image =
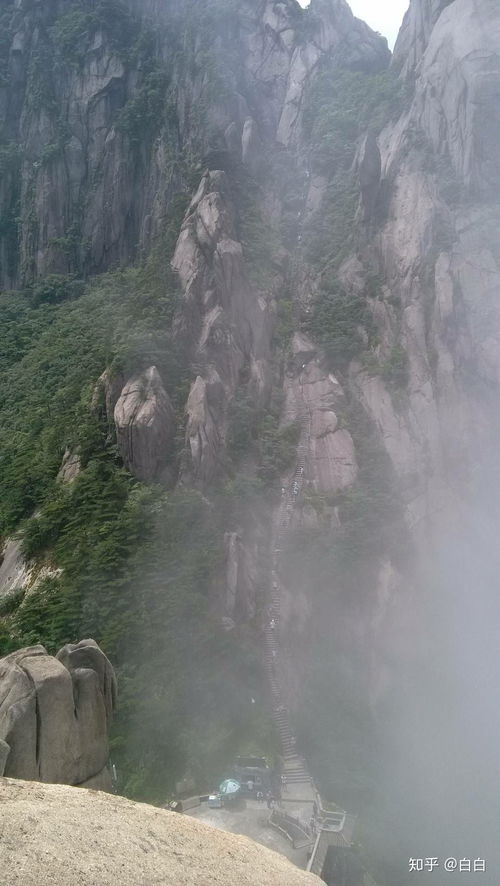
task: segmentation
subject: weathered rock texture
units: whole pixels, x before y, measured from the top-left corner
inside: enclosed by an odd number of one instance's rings
[[[285,378],[286,414],[292,419],[309,410],[309,443],[304,430],[301,441],[307,447],[305,477],[318,493],[355,489],[357,456],[350,426],[340,429],[336,418],[345,394],[367,415],[389,460],[403,506],[404,524],[413,551],[412,566],[401,564],[401,550],[374,553],[371,578],[364,580],[373,588],[362,607],[352,609],[350,616],[338,606],[339,634],[347,635],[359,662],[371,650],[365,662],[370,674],[372,701],[378,700],[392,680],[398,683],[398,664],[413,654],[410,643],[403,651],[399,637],[402,629],[417,631],[419,583],[426,580],[419,571],[434,568],[441,552],[454,544],[470,550],[475,540],[474,521],[497,520],[494,488],[498,490],[496,456],[499,423],[498,396],[500,353],[498,345],[500,268],[497,234],[499,221],[500,131],[498,123],[500,8],[493,0],[412,0],[392,61],[410,95],[398,118],[386,126],[376,139],[372,132],[362,139],[357,156],[361,209],[358,215],[362,229],[355,253],[344,262],[337,275],[349,296],[367,298],[377,336],[375,355],[380,371],[355,358],[340,381],[324,370],[321,354],[305,341],[294,340],[294,366]],[[321,176],[311,175],[306,219],[321,212],[326,192]],[[390,368],[399,358],[405,366],[403,377],[391,383]],[[300,526],[314,526],[317,519],[307,506],[300,514]],[[314,267],[301,288],[314,288]],[[366,297],[372,279],[378,280],[378,293]],[[338,589],[339,579],[332,574],[331,586]],[[316,618],[311,610],[309,626]]]
[[[164,467],[171,452],[176,429],[176,419],[174,410],[157,369],[153,366],[130,379],[123,388],[114,407],[114,417],[118,446],[124,462],[128,469],[139,479],[146,482],[155,479]]]
[[[3,775],[45,782],[57,782],[84,786],[91,781],[93,787],[108,790],[112,786],[106,767],[108,756],[108,736],[113,709],[116,701],[116,684],[113,670],[108,660],[93,640],[84,640],[77,644],[65,646],[56,657],[51,657],[41,645],[17,651],[0,660],[0,737],[7,746],[8,753],[4,762]]]
[[[334,80],[337,69],[377,72],[388,63],[387,45],[353,17],[344,0],[316,0],[302,13],[294,0],[243,0],[224,25],[188,38],[198,4],[129,0],[134,26],[153,21],[157,34],[148,50],[166,78],[153,121],[133,116],[154,84],[145,81],[140,55],[118,48],[106,23],[93,29],[76,66],[60,58],[48,94],[33,89],[32,65],[52,51],[62,4],[49,0],[44,5],[16,3],[9,25],[8,85],[1,95],[0,118],[7,142],[23,144],[21,155],[6,151],[0,194],[2,214],[1,278],[4,285],[20,285],[48,272],[99,272],[146,253],[159,234],[176,190],[195,192],[181,225],[173,262],[183,291],[173,328],[187,350],[193,380],[187,400],[186,451],[180,478],[207,490],[226,467],[230,407],[242,387],[254,407],[266,409],[273,383],[283,387],[282,425],[299,422],[304,494],[293,519],[301,530],[326,530],[326,568],[316,581],[321,593],[309,597],[310,575],[285,575],[281,625],[284,641],[291,622],[310,650],[324,626],[342,665],[334,672],[362,670],[367,699],[377,713],[416,653],[415,638],[427,576],[445,550],[467,550],[476,528],[493,519],[492,538],[498,537],[500,488],[498,468],[500,353],[500,254],[498,249],[500,168],[500,8],[496,0],[411,0],[392,62],[405,88],[391,119],[378,134],[366,131],[352,147],[359,199],[356,217],[342,219],[353,228],[354,248],[338,268],[332,255],[333,292],[342,289],[347,303],[368,305],[372,330],[358,329],[359,353],[332,370],[323,352],[302,332],[294,334],[281,377],[271,358],[278,303],[285,293],[293,304],[295,329],[309,318],[320,283],[316,268],[306,264],[299,228],[321,219],[336,169],[311,168],[311,153],[302,125],[309,84],[325,59]],[[161,380],[152,366],[141,377],[101,376],[108,421],[114,416],[124,463],[142,480],[159,476],[174,430],[171,408]],[[227,528],[219,613],[232,622],[253,617],[260,574],[256,563],[270,553],[252,521],[237,518]],[[261,233],[281,231],[287,210],[296,231],[280,238],[263,284],[242,222],[252,215]],[[388,520],[377,548],[356,544],[374,532],[372,502],[397,497],[399,511]],[[353,569],[362,561],[355,588],[340,555],[327,560],[331,537]],[[497,573],[492,543],[483,541],[489,572]],[[277,176],[291,156],[293,187]],[[12,246],[17,217],[22,218],[19,250]],[[377,478],[366,467],[371,457],[383,470]],[[383,459],[365,451],[368,437]],[[350,510],[354,531],[344,518],[341,505]],[[183,38],[183,53],[176,52],[175,34]],[[282,191],[294,191],[288,211]],[[282,479],[293,483],[295,466]],[[298,645],[291,649],[294,672]],[[291,696],[300,698],[298,679]],[[242,207],[241,186],[249,199]]]
[[[0,595],[8,594],[20,590],[25,587],[29,580],[29,567],[22,556],[21,549],[22,545],[20,539],[6,539],[1,556],[0,571]]]
[[[395,469],[407,493],[408,523],[426,535],[432,525],[437,529],[450,518],[457,505],[463,511],[466,506],[474,464],[490,451],[496,431],[496,410],[491,410],[493,389],[498,385],[500,360],[496,331],[500,320],[496,295],[500,281],[500,269],[495,241],[499,208],[497,196],[500,177],[500,131],[495,121],[498,115],[500,11],[497,5],[486,0],[473,5],[457,0],[451,3],[412,3],[394,56],[408,58],[407,41],[418,20],[423,28],[411,38],[417,66],[414,99],[408,112],[381,134],[382,178],[389,194],[386,221],[373,241],[379,257],[379,270],[387,285],[386,295],[397,294],[402,304],[397,312],[388,304],[375,315],[380,338],[389,347],[397,345],[405,351],[408,362],[407,404],[398,407],[381,379],[371,378],[358,367],[353,378],[361,400],[376,421]]]
[[[317,493],[335,494],[349,487],[354,483],[357,473],[357,464],[353,441],[348,430],[340,427],[337,412],[344,405],[345,399],[343,390],[337,378],[322,367],[318,350],[304,334],[295,334],[291,348],[294,359],[293,368],[284,380],[285,402],[283,416],[285,422],[298,421],[302,428],[300,444],[305,450],[304,478]]]
[[[258,142],[269,137],[288,145],[296,137],[304,86],[323,53],[335,48],[348,66],[382,68],[389,58],[386,43],[353,17],[345,0],[313,0],[311,38],[304,44],[297,28],[300,11],[294,0],[279,3],[244,0],[238,19],[226,12],[226,25],[216,31],[206,28],[192,44],[182,38],[199,19],[197,3],[127,1],[113,16],[100,9],[81,31],[74,31],[75,17],[84,15],[80,7],[51,0],[45,4],[6,3],[5,36],[2,63],[5,70],[0,108],[0,126],[5,144],[21,143],[22,151],[8,152],[0,193],[1,214],[4,220],[0,250],[0,282],[8,287],[47,273],[98,272],[130,260],[159,236],[172,195],[183,181],[181,157],[187,152],[205,152],[228,144],[252,166],[258,161]],[[191,108],[210,104],[210,132]],[[225,81],[211,82],[209,60],[217,59]],[[16,220],[22,218],[20,245],[16,244]],[[234,59],[238,59],[238,87],[236,91]],[[147,93],[152,106],[144,113]]]
[[[60,568],[49,565],[41,566],[33,562],[29,563],[25,559],[22,552],[22,539],[18,537],[6,538],[0,558],[0,597],[19,596],[35,587],[46,578],[57,576],[61,572]]]
[[[0,802],[2,810],[2,874],[8,886],[75,886],[84,882],[92,886],[139,886],[156,883],[184,886],[216,884],[220,886],[312,886],[321,882],[316,876],[299,870],[283,857],[246,838],[219,831],[188,817],[124,799],[58,785],[44,785],[0,779]]]
[[[260,553],[265,541],[253,525],[245,530],[227,532],[224,537],[225,565],[224,587],[225,595],[221,608],[225,617],[234,622],[250,621],[256,616],[256,600],[258,591],[265,579],[260,561]]]
[[[81,470],[81,461],[78,453],[70,450],[66,449],[57,479],[64,483],[71,483],[77,478]]]
[[[192,386],[186,408],[188,419],[186,435],[190,459],[186,469],[193,479],[205,482],[211,479],[219,466],[225,442],[227,407],[238,387],[242,368],[249,364],[250,387],[257,402],[264,402],[270,388],[270,342],[272,331],[272,302],[269,294],[260,293],[250,286],[245,273],[242,247],[237,238],[234,209],[225,173],[217,171],[205,175],[187,213],[179,238],[173,260],[173,267],[178,273],[184,292],[184,300],[177,324],[178,334],[188,342],[194,365],[200,367],[200,373]]]

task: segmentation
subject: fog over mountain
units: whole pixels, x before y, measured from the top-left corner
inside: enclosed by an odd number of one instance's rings
[[[393,49],[342,0],[313,0],[305,9],[295,0],[4,0],[0,12],[0,528],[0,656],[40,643],[51,653],[91,636],[117,672],[119,692],[110,745],[120,794],[159,804],[174,796],[182,779],[201,795],[209,792],[238,754],[297,759],[324,799],[357,816],[356,852],[377,884],[498,882],[499,657],[500,399],[500,7],[496,0],[411,0]],[[485,860],[486,871],[444,871],[448,858]],[[8,744],[12,721],[0,683],[0,738]],[[410,871],[410,858],[439,859],[433,870]],[[369,20],[381,31],[406,10]]]

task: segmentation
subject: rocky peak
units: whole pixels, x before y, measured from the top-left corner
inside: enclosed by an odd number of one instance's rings
[[[0,743],[3,747],[3,765],[0,775],[46,782],[57,782],[111,790],[111,780],[106,767],[108,759],[108,736],[116,700],[116,678],[111,664],[96,643],[91,639],[63,647],[55,658],[49,655],[41,645],[18,650],[0,660]]]
[[[146,482],[156,479],[166,464],[171,451],[176,428],[176,419],[174,410],[156,366],[152,366],[141,373],[130,378],[123,388],[114,408],[114,417],[118,446],[126,466],[137,478]]]
[[[433,29],[443,9],[452,4],[455,0],[411,0],[409,8],[405,15],[394,49],[393,64],[405,76],[413,75],[424,53]]]
[[[240,373],[245,365],[249,365],[251,383],[257,400],[265,398],[270,385],[269,362],[273,315],[273,306],[270,294],[261,294],[249,283],[245,270],[242,245],[236,238],[235,213],[229,182],[224,172],[214,171],[205,174],[186,214],[178,240],[172,264],[179,276],[184,292],[183,304],[176,321],[178,334],[188,341],[194,367],[198,367],[198,375],[191,389],[186,409],[188,417],[187,436],[190,459],[189,471],[197,479],[207,481],[217,469],[225,436],[227,406],[239,385]]]
[[[373,70],[382,69],[387,66],[390,56],[386,39],[376,34],[361,20],[354,16],[348,3],[344,0],[311,0],[309,9],[312,16],[318,19],[319,27],[319,35],[314,39],[324,52],[329,52],[341,45],[342,51],[342,61],[352,68],[364,70]]]

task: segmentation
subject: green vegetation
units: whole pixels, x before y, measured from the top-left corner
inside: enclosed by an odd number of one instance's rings
[[[388,358],[383,364],[381,372],[382,377],[390,389],[401,390],[407,387],[409,373],[408,364],[408,357],[406,351],[400,345],[395,344],[392,348]]]
[[[0,174],[3,176],[17,171],[19,166],[22,154],[20,146],[13,142],[10,142],[5,144],[0,145]]]
[[[380,376],[383,380],[387,389],[391,393],[393,401],[396,406],[405,404],[405,394],[409,377],[408,357],[406,351],[398,344],[394,344],[391,349],[388,355],[384,360],[380,360],[374,351],[366,351],[362,356],[362,361],[365,371],[371,376]]]
[[[258,409],[246,392],[240,391],[230,408],[228,439],[228,451],[236,466],[242,458],[250,456],[257,466],[257,477],[265,484],[265,488],[269,490],[275,489],[280,478],[293,462],[300,433],[300,424],[294,422],[284,426],[280,426],[279,408],[274,407],[268,410]]]
[[[2,204],[0,211],[0,241],[3,241],[6,257],[6,269],[8,276],[14,277],[18,260],[19,222],[21,189],[21,168],[22,152],[19,146],[13,142],[0,145],[0,177],[3,181],[8,198]],[[1,85],[1,73],[0,75],[0,87]]]
[[[313,313],[304,323],[304,328],[322,347],[327,358],[333,367],[345,369],[352,358],[358,355],[366,344],[366,338],[362,336],[364,331],[372,329],[371,315],[364,297],[347,294],[334,279],[325,279],[315,298]]]
[[[281,245],[279,235],[269,222],[263,218],[258,202],[263,195],[262,187],[257,178],[246,171],[243,166],[231,164],[228,170],[232,193],[234,198],[238,213],[237,220],[237,230],[238,238],[243,247],[243,254],[247,276],[254,285],[263,290],[267,290],[271,288],[276,271],[275,257]]]
[[[133,144],[137,145],[142,144],[155,135],[162,123],[167,83],[167,76],[165,71],[158,68],[149,73],[145,78],[142,86],[119,112],[116,126],[118,131],[126,133]]]
[[[70,294],[75,282],[63,277],[46,278],[32,292],[3,295],[2,357],[5,382],[0,403],[2,532],[11,532],[23,517],[23,546],[25,555],[51,570],[27,596],[6,600],[0,614],[0,655],[20,646],[42,641],[50,651],[81,636],[94,636],[117,666],[120,684],[120,707],[113,732],[113,759],[119,769],[121,790],[131,796],[163,802],[187,768],[203,789],[221,774],[230,759],[251,740],[269,754],[273,746],[273,730],[263,707],[261,666],[253,626],[226,634],[211,614],[210,595],[222,567],[222,547],[227,509],[223,501],[211,507],[197,492],[144,487],[123,470],[105,415],[91,408],[95,381],[107,365],[130,373],[155,361],[181,417],[189,379],[184,359],[169,332],[178,294],[165,251],[173,230],[169,230],[144,266],[104,276],[76,294]],[[83,470],[70,485],[55,480],[65,448],[78,452]],[[287,435],[268,428],[266,458],[278,460]],[[277,454],[270,451],[276,437]]]
[[[382,280],[376,275],[368,274],[364,294],[346,292],[336,274],[343,261],[356,245],[357,228],[356,215],[359,204],[359,186],[352,170],[355,151],[361,136],[369,130],[377,134],[390,117],[398,114],[405,99],[404,89],[392,70],[373,75],[336,69],[327,61],[309,90],[304,117],[304,130],[308,133],[310,166],[326,180],[326,189],[321,211],[314,214],[305,231],[304,242],[306,260],[320,273],[320,283],[313,304],[313,312],[303,320],[304,329],[321,345],[331,367],[342,374],[353,358],[362,358],[366,368],[374,374],[380,374],[393,394],[399,396],[407,383],[408,371],[406,353],[396,344],[382,366],[372,350],[376,342],[376,332],[368,300],[381,297]]]
[[[326,59],[306,98],[303,126],[309,143],[309,161],[312,170],[326,178],[327,188],[321,211],[314,215],[305,233],[304,242],[306,259],[319,270],[324,268],[330,273],[338,268],[352,246],[355,229],[355,217],[359,199],[359,188],[352,170],[355,151],[360,137],[368,130],[378,133],[391,116],[397,113],[402,100],[402,87],[392,70],[372,75],[337,69]]]
[[[392,70],[373,75],[336,69],[327,58],[317,78],[313,81],[307,101],[303,122],[304,130],[309,136],[311,161],[314,168],[330,177],[338,171],[347,169],[351,164],[357,140],[368,128],[378,133],[391,116],[397,116],[400,106],[402,86]]]
[[[7,86],[9,82],[9,53],[11,44],[12,34],[10,25],[14,6],[14,0],[4,0],[0,14],[0,88]]]
[[[362,595],[374,585],[381,551],[390,552],[396,560],[407,548],[402,532],[401,507],[390,465],[371,422],[360,408],[348,399],[339,421],[353,436],[359,471],[354,486],[335,496],[308,494],[307,499],[316,512],[319,526],[294,531],[283,559],[287,566],[286,584],[293,591],[305,588],[315,610],[305,645],[297,635],[292,641],[305,676],[296,726],[299,741],[315,775],[321,780],[323,793],[350,809],[363,809],[374,792],[370,767],[374,756],[375,733],[366,696],[367,674],[362,649],[353,650],[353,639],[345,636],[345,623],[356,624],[367,604]],[[326,180],[326,190],[321,209],[310,219],[303,236],[304,257],[320,276],[311,314],[303,318],[303,328],[321,347],[331,368],[338,374],[346,373],[351,360],[372,354],[377,335],[368,300],[380,297],[382,280],[369,275],[364,293],[348,292],[339,281],[337,270],[356,245],[359,186],[352,170],[356,146],[368,128],[377,134],[404,98],[392,72],[370,75],[340,70],[327,61],[307,95],[304,126],[309,146],[309,169]],[[392,389],[399,389],[406,384],[406,359],[401,349],[395,347],[384,365],[375,367]]]
[[[373,792],[371,765],[374,758],[375,727],[371,719],[366,691],[369,664],[364,658],[363,646],[358,637],[346,631],[346,625],[362,624],[373,602],[372,591],[377,578],[381,552],[386,552],[396,564],[405,557],[408,545],[402,517],[402,508],[394,476],[387,456],[370,421],[361,408],[348,401],[340,418],[353,437],[359,469],[356,483],[349,489],[334,496],[308,496],[319,519],[319,526],[295,531],[288,539],[283,561],[286,565],[286,584],[292,594],[305,588],[314,610],[305,641],[300,634],[292,640],[295,655],[300,660],[305,677],[296,726],[301,748],[306,754],[313,772],[321,781],[323,794],[347,808],[362,810]],[[340,521],[334,518],[336,508]]]
[[[163,275],[153,271],[159,259],[155,251],[144,267],[111,274],[96,281],[81,296],[82,284],[60,276],[52,276],[39,283],[29,295],[5,294],[1,297],[6,321],[2,326],[0,352],[4,357],[4,383],[0,405],[1,474],[0,481],[0,533],[10,532],[20,520],[53,493],[53,483],[65,448],[80,449],[86,445],[87,436],[97,440],[98,432],[93,425],[90,406],[95,381],[107,365],[133,372],[155,363],[163,374],[174,401],[181,403],[185,390],[185,375],[178,346],[171,340],[169,329],[178,296],[176,283],[166,261]]]
[[[281,292],[277,300],[277,313],[275,326],[273,334],[273,345],[276,350],[281,353],[286,352],[287,347],[294,331],[293,298],[289,287],[285,287],[284,291]]]
[[[52,9],[37,30],[37,39],[31,43],[27,66],[26,107],[35,118],[43,113],[39,139],[32,143],[29,159],[31,166],[24,165],[23,205],[21,210],[20,148],[14,144],[0,146],[0,173],[8,172],[12,180],[8,190],[11,200],[0,209],[0,237],[7,248],[3,250],[9,276],[15,280],[19,262],[19,234],[22,227],[26,252],[20,278],[28,283],[35,277],[33,256],[37,249],[39,234],[35,198],[39,170],[56,163],[60,168],[63,181],[65,161],[71,166],[73,160],[66,158],[68,142],[75,137],[75,121],[69,111],[61,85],[74,76],[73,67],[81,71],[99,33],[103,35],[103,49],[114,54],[123,65],[123,76],[112,79],[106,94],[108,112],[118,131],[129,137],[133,163],[144,159],[153,139],[164,124],[171,134],[170,141],[175,144],[177,131],[176,111],[168,91],[174,55],[172,50],[165,61],[158,58],[155,34],[151,29],[130,12],[121,0],[98,0],[91,4],[78,0],[72,0],[63,11]],[[85,269],[85,245],[82,241],[81,220],[84,207],[102,169],[92,169],[87,182],[73,204],[64,209],[68,216],[63,234],[52,239],[50,245],[58,251],[66,269],[81,275]],[[0,39],[0,84],[2,76],[2,47],[9,34],[7,26]],[[2,13],[2,21],[10,22],[12,11]],[[169,37],[172,48],[177,38],[174,31]]]
[[[130,61],[138,44],[138,21],[127,9],[122,0],[97,0],[90,10],[84,0],[73,0],[73,8],[58,17],[50,33],[53,43],[63,61],[72,66],[80,66],[97,31],[104,30],[112,48],[124,62]]]
[[[164,231],[143,264],[86,281],[79,280],[84,252],[80,222],[86,194],[74,208],[63,234],[50,242],[76,274],[51,274],[23,292],[1,294],[0,367],[4,375],[0,403],[0,538],[22,527],[24,553],[39,569],[39,580],[28,594],[5,599],[0,610],[0,655],[19,646],[41,641],[51,651],[82,636],[94,636],[118,668],[120,705],[113,729],[112,754],[120,775],[120,789],[131,796],[163,802],[186,770],[201,789],[211,787],[234,755],[248,748],[271,755],[277,750],[262,691],[264,679],[254,624],[225,633],[213,615],[213,599],[223,570],[222,545],[227,522],[240,506],[240,490],[249,498],[264,484],[273,484],[293,450],[294,429],[280,429],[276,416],[263,414],[258,476],[246,485],[236,470],[222,491],[212,490],[213,504],[194,491],[143,487],[123,468],[110,421],[96,395],[96,383],[105,368],[126,375],[155,364],[178,411],[179,443],[169,466],[173,478],[181,455],[183,411],[191,379],[188,362],[171,329],[180,293],[169,263],[192,187],[199,183],[201,157],[218,142],[209,132],[206,117],[211,102],[233,92],[238,53],[228,53],[218,62],[212,45],[231,3],[189,4],[173,16],[169,55],[165,63],[157,59],[155,35],[140,27],[121,2],[72,2],[58,18],[44,20],[29,62],[27,100],[31,112],[44,112],[46,138],[27,173],[22,224],[29,245],[24,279],[32,280],[31,258],[39,238],[34,200],[38,169],[63,161],[69,134],[61,107],[59,84],[82,69],[98,31],[125,66],[123,85],[110,95],[116,129],[129,140],[137,166],[162,125],[175,179],[182,191],[171,199]],[[239,221],[247,266],[255,268],[263,288],[270,284],[275,243],[245,183],[240,191]],[[175,66],[178,77],[189,64],[202,85],[198,102],[186,106],[184,157],[177,158],[178,120],[170,79]],[[0,147],[1,173],[19,177],[21,152],[15,143]],[[56,480],[66,450],[79,455],[81,473],[68,485]],[[6,222],[17,245],[19,209],[17,191]],[[237,26],[238,4],[233,4],[233,17],[223,21]],[[200,19],[207,22],[199,47]]]
[[[62,575],[46,579],[0,622],[0,637],[8,625],[10,646],[18,646],[43,641],[51,652],[76,637],[93,636],[118,666],[120,705],[113,732],[112,757],[119,769],[121,789],[130,796],[161,802],[174,791],[178,776],[188,767],[201,789],[206,788],[251,735],[267,750],[272,746],[272,730],[261,703],[251,705],[251,697],[261,699],[262,674],[252,627],[227,635],[210,615],[209,591],[221,565],[223,530],[219,510],[215,510],[194,491],[168,493],[142,487],[103,456],[94,458],[71,486],[59,488],[41,514],[26,525],[25,552],[40,556],[45,549],[63,570]]]
[[[317,269],[323,270],[330,276],[335,272],[352,247],[355,230],[355,217],[359,199],[359,189],[351,169],[359,137],[369,129],[377,133],[397,109],[401,98],[401,86],[393,73],[389,71],[373,75],[335,69],[330,61],[325,61],[307,96],[303,124],[309,145],[309,161],[312,170],[326,178],[327,184],[322,210],[314,215],[305,233],[304,243],[306,259]]]
[[[22,529],[24,554],[40,569],[38,582],[27,595],[11,595],[0,606],[0,655],[18,646],[42,641],[51,652],[67,641],[93,635],[119,669],[120,705],[114,726],[112,752],[119,771],[121,790],[133,797],[163,802],[183,772],[193,777],[199,789],[211,787],[236,752],[275,753],[276,745],[263,694],[264,676],[259,658],[258,621],[225,633],[213,613],[224,571],[223,533],[254,507],[262,513],[275,497],[281,476],[293,463],[301,427],[280,424],[281,403],[257,409],[244,381],[229,411],[227,479],[204,494],[169,484],[145,487],[124,470],[111,423],[95,390],[103,369],[126,376],[156,364],[177,411],[179,438],[168,468],[173,481],[182,455],[183,410],[192,378],[187,357],[171,329],[180,293],[169,263],[192,186],[197,185],[202,161],[220,159],[236,199],[236,225],[251,283],[277,300],[278,314],[273,345],[284,363],[293,326],[293,267],[284,286],[282,247],[296,248],[305,188],[304,170],[289,150],[262,159],[251,175],[231,159],[216,125],[217,109],[240,89],[252,109],[255,98],[241,81],[237,36],[242,20],[238,0],[189,0],[173,9],[168,51],[160,62],[154,33],[139,24],[119,0],[73,1],[55,18],[43,18],[29,59],[27,108],[43,117],[46,139],[28,159],[13,142],[0,146],[0,174],[11,177],[11,201],[0,221],[0,233],[9,239],[12,270],[16,267],[21,160],[27,169],[22,224],[27,248],[25,279],[30,280],[38,236],[35,199],[38,170],[61,165],[70,136],[58,84],[82,72],[98,32],[125,68],[106,96],[113,124],[131,150],[124,157],[138,174],[157,134],[165,130],[165,162],[179,192],[170,202],[165,228],[145,262],[87,281],[80,222],[90,190],[75,201],[52,244],[71,273],[50,275],[22,292],[1,294],[0,363],[3,379],[0,401],[0,537]],[[357,484],[343,495],[313,500],[321,528],[296,534],[287,557],[290,587],[300,580],[314,601],[319,627],[306,664],[306,721],[318,723],[328,746],[314,745],[305,722],[297,724],[314,766],[330,766],[332,788],[339,799],[365,791],[365,747],[359,736],[370,733],[357,702],[361,680],[346,674],[344,650],[333,652],[329,625],[335,623],[339,595],[360,606],[360,588],[369,587],[378,553],[400,543],[400,514],[389,470],[364,416],[351,412],[342,419],[355,438],[360,467]],[[352,244],[358,191],[350,171],[357,140],[368,123],[377,131],[393,106],[398,87],[390,73],[371,76],[330,69],[326,61],[306,100],[307,157],[300,162],[327,179],[327,199],[305,232],[301,249],[321,276],[312,314],[304,329],[322,345],[332,366],[341,371],[374,340],[366,297],[350,295],[338,284],[337,269]],[[392,385],[404,386],[405,357],[395,348],[381,372]],[[82,471],[69,485],[56,480],[66,451],[78,455]],[[265,187],[285,196],[280,223],[268,222]],[[313,14],[295,9],[302,40],[318,26]],[[5,34],[0,34],[0,85],[4,75]],[[175,82],[193,84],[177,102]],[[92,189],[103,172],[89,170],[88,189]],[[377,296],[380,281],[370,280],[367,295]]]

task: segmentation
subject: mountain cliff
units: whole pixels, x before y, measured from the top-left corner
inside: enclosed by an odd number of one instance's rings
[[[495,644],[486,626],[494,619],[495,529],[498,516],[498,290],[500,13],[493,0],[411,0],[392,59],[385,41],[353,16],[345,0],[313,0],[305,11],[293,0],[206,0],[175,2],[24,0],[3,5],[0,50],[0,277],[3,286],[2,531],[6,538],[22,526],[22,551],[32,570],[19,565],[19,584],[2,600],[2,637],[7,650],[38,641],[51,648],[91,633],[116,663],[126,689],[116,728],[116,750],[128,794],[166,791],[184,771],[201,780],[247,739],[261,750],[276,751],[259,654],[271,583],[279,585],[282,650],[277,667],[302,749],[326,791],[351,809],[383,808],[405,766],[390,753],[413,754],[415,780],[430,751],[443,764],[456,729],[464,736],[458,757],[448,764],[445,795],[451,805],[458,765],[480,783],[496,764],[485,740],[483,771],[469,767],[474,740],[457,709],[459,686],[479,723],[490,721],[489,702],[472,700],[471,666],[488,682]],[[279,543],[280,505],[288,489],[294,501],[289,530]],[[444,695],[448,718],[434,736],[435,704]],[[485,641],[456,649],[468,627]],[[424,725],[418,743],[411,727],[414,715]],[[158,785],[156,768],[167,759],[165,779]],[[427,772],[419,790],[422,805],[430,782]],[[477,607],[466,589],[473,582]]]

